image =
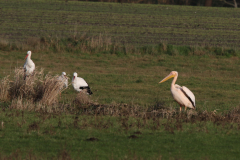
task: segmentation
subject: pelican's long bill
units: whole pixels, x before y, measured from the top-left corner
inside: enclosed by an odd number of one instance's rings
[[[176,75],[172,74],[172,71],[170,74],[161,81],[158,83],[162,83],[170,79],[171,78],[172,78]]]

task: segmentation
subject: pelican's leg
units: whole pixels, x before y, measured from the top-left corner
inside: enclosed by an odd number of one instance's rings
[[[185,110],[186,112],[187,108],[185,105]]]
[[[180,106],[180,113],[182,110],[182,106]]]

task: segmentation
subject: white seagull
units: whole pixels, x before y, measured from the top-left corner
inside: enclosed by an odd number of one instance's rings
[[[68,87],[68,77],[67,77],[65,72],[62,72],[62,75],[58,77],[58,80],[62,82],[63,83],[63,87],[66,88]],[[61,89],[62,89],[62,88],[61,87]]]
[[[25,56],[26,61],[24,65],[24,80],[25,80],[27,76],[31,75],[34,71],[35,69],[35,65],[33,61],[31,59],[31,51],[28,51],[26,57]]]
[[[92,91],[91,91],[89,86],[83,78],[79,77],[77,77],[77,73],[75,71],[73,74],[72,83],[73,87],[76,91],[81,92],[82,90],[86,90],[89,95],[93,94]]]

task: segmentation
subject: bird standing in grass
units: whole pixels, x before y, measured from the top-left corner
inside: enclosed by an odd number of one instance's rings
[[[66,88],[68,87],[68,77],[67,77],[65,72],[62,72],[62,75],[58,77],[58,80],[62,82],[63,83],[63,87]],[[62,89],[62,88],[61,87],[61,89]]]
[[[31,59],[31,51],[28,51],[26,57],[25,56],[26,61],[24,65],[24,79],[25,81],[26,77],[32,75],[35,69],[35,65],[33,61]]]
[[[90,95],[93,94],[89,86],[83,78],[79,77],[77,77],[77,73],[75,72],[73,73],[72,84],[74,89],[79,92],[84,91],[88,92],[86,93]]]
[[[61,76],[59,76],[57,80],[60,81],[61,84],[60,89],[60,99],[61,97],[61,91],[63,88],[67,88],[68,86],[68,76],[67,78],[65,71],[64,73],[63,71]]]
[[[175,83],[177,79],[178,75],[178,72],[176,71],[172,71],[170,74],[161,81],[159,83],[165,82],[166,81],[171,78],[174,78],[171,85],[171,92],[175,101],[180,105],[180,112],[182,109],[182,107],[185,107],[185,112],[187,108],[191,108],[194,109],[196,108],[195,101],[195,97],[194,95],[187,87],[183,86],[182,87],[176,84]]]

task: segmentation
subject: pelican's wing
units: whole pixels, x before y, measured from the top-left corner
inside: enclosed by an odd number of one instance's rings
[[[175,84],[175,87],[178,89],[182,89],[182,87],[177,84]]]
[[[187,87],[183,86],[182,87],[182,91],[185,92],[186,95],[191,102],[196,109],[195,100],[195,96],[194,95]]]

